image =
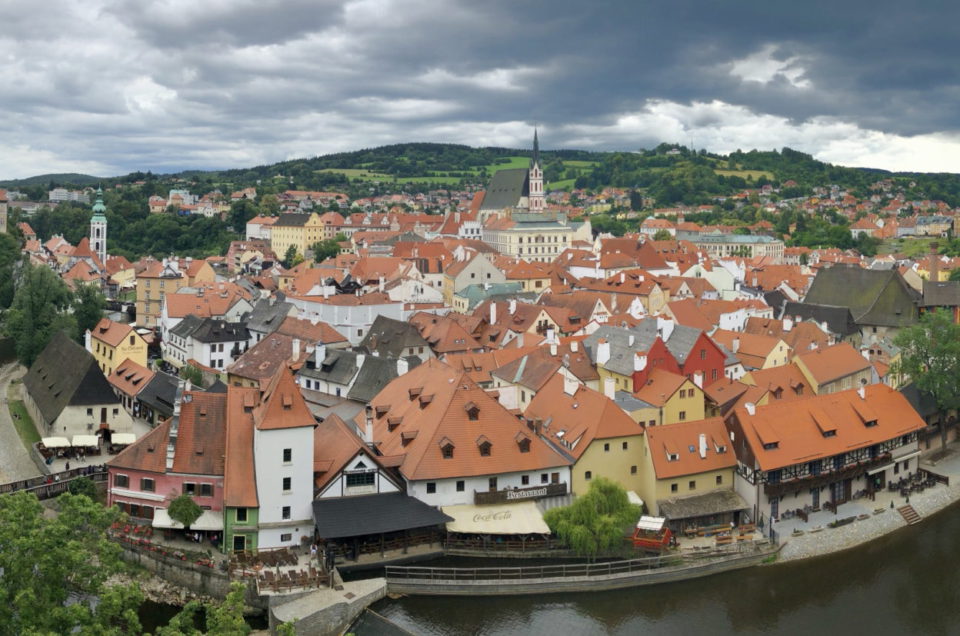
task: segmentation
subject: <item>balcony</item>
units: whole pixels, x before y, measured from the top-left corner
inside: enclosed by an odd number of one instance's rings
[[[786,494],[794,491],[822,486],[837,482],[859,477],[867,473],[871,469],[891,462],[891,454],[887,452],[880,455],[873,459],[860,461],[855,464],[846,466],[839,470],[825,471],[815,475],[811,474],[788,480],[775,483],[764,483],[764,493],[769,496],[777,496]]]
[[[547,497],[564,495],[568,493],[567,484],[563,483],[549,484],[533,487],[491,491],[475,491],[474,503],[478,505],[493,504],[536,499]]]

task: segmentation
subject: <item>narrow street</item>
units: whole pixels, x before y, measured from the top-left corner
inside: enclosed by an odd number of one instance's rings
[[[0,407],[0,483],[7,483],[39,476],[42,475],[31,459],[19,436],[11,418],[8,406],[8,391],[11,380],[22,376],[25,371],[16,363],[0,366],[0,399],[3,403]]]

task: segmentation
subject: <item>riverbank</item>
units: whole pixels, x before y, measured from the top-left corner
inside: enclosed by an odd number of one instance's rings
[[[806,531],[801,535],[782,533],[780,539],[782,546],[778,563],[821,557],[854,548],[901,529],[910,525],[897,510],[884,506],[881,511],[838,528],[824,528],[816,532]],[[950,477],[950,486],[940,484],[921,493],[912,494],[908,499],[896,504],[895,507],[908,504],[922,517],[920,524],[924,523],[923,519],[939,512],[960,501],[960,447],[956,442],[948,446],[945,456],[920,461],[921,468]],[[846,516],[841,509],[836,518],[841,519]]]

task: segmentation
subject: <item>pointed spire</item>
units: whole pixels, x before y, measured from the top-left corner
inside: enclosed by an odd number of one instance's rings
[[[531,161],[531,165],[539,165],[539,153],[538,132],[535,126],[535,131],[533,143],[533,153]]]

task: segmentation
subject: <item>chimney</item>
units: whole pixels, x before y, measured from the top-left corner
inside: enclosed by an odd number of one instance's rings
[[[315,358],[317,365],[320,365],[326,357],[327,351],[326,344],[318,343],[316,347],[314,352]]]
[[[491,325],[496,324],[497,310],[497,306],[495,301],[491,301],[489,308],[489,321]]]
[[[579,386],[579,382],[565,373],[563,374],[564,388],[564,393],[571,396],[575,395]]]
[[[695,385],[699,388],[703,389],[703,380],[704,376],[703,372],[698,370],[694,372],[693,377],[693,381]]]
[[[86,350],[89,352],[92,352],[91,334],[91,330],[86,330],[84,335],[85,343],[84,345]]]
[[[516,312],[517,307],[517,303],[515,299],[511,299],[509,302],[509,313],[512,317]]]
[[[365,408],[365,427],[363,435],[363,440],[366,445],[372,447],[373,445],[373,407],[368,404]]]
[[[625,273],[623,272],[621,272],[619,278],[619,280],[621,284],[625,283]]]
[[[706,435],[702,433],[699,436],[699,454],[702,459],[706,459],[706,452],[707,450]]]
[[[551,356],[557,356],[558,352],[558,346],[556,342],[555,341],[551,341],[549,345],[550,353]]]
[[[789,332],[792,330],[794,322],[789,318],[784,318],[783,321],[783,331],[785,332]]]
[[[935,241],[930,243],[929,248],[930,246],[930,280],[933,282],[938,282],[939,276],[939,261],[938,250],[939,244]]]
[[[635,341],[635,337],[633,334],[629,334],[628,337],[628,347],[633,347]]]
[[[325,300],[329,298],[330,292],[330,287],[326,285],[322,286],[323,293],[323,297]]]
[[[751,402],[746,402],[745,405],[746,411],[747,409],[748,414],[752,416],[756,414],[756,407],[755,403]]]
[[[293,338],[292,343],[292,347],[291,362],[296,363],[299,359],[301,352],[301,340],[298,338]]]
[[[740,344],[740,339],[738,338],[734,338],[732,342],[732,352],[736,354],[739,350]]]
[[[615,380],[609,377],[604,379],[604,395],[610,399],[614,399],[615,395]]]
[[[409,371],[409,363],[405,358],[401,357],[397,359],[397,375],[401,376],[405,374]]]
[[[610,343],[604,339],[600,339],[597,344],[597,352],[596,356],[598,365],[604,365],[610,360]]]
[[[384,293],[384,287],[385,283],[384,278],[382,275],[379,278],[378,289],[380,293]]]
[[[865,388],[866,387],[862,386],[857,389],[857,392],[861,400],[866,400]]]
[[[639,353],[636,353],[634,357],[634,371],[641,371],[645,369],[647,365],[647,356]]]
[[[570,343],[570,351],[573,353],[577,353],[579,349],[579,341],[573,339]]]

